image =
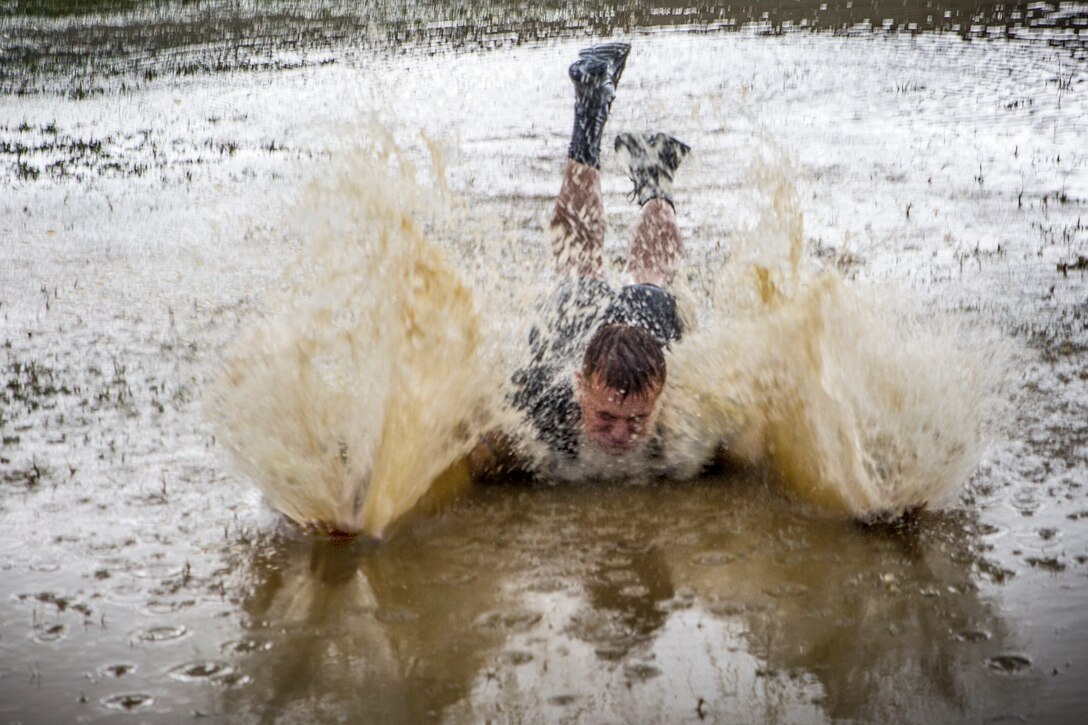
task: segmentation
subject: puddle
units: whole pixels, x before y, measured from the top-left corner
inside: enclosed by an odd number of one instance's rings
[[[584,10],[495,2],[485,12],[430,3],[383,7],[366,14],[341,2],[145,3],[135,0],[83,14],[49,2],[0,7],[0,412],[0,547],[6,596],[0,597],[0,700],[10,721],[74,721],[87,716],[74,691],[123,719],[177,720],[208,712],[230,721],[351,719],[364,698],[383,722],[525,720],[552,706],[573,719],[750,720],[754,711],[784,722],[950,721],[994,720],[1024,711],[1043,722],[1076,721],[1084,703],[1088,539],[1086,331],[1086,98],[1084,8],[1066,3],[973,6],[912,2],[875,19],[871,4],[826,2],[676,9],[633,3]],[[223,438],[206,419],[207,392],[230,348],[254,320],[274,317],[270,299],[314,271],[307,235],[365,212],[374,193],[334,174],[355,143],[386,132],[426,179],[431,145],[440,150],[450,207],[414,222],[428,234],[453,230],[438,248],[478,297],[481,333],[497,371],[526,332],[520,313],[551,262],[545,228],[565,150],[571,102],[565,66],[588,37],[631,39],[634,46],[606,133],[662,127],[694,146],[675,181],[676,209],[690,259],[682,280],[696,319],[740,320],[746,287],[723,269],[796,232],[804,273],[832,272],[861,302],[858,317],[890,308],[930,329],[933,355],[991,333],[1012,346],[1013,391],[977,467],[929,479],[935,497],[912,525],[860,527],[780,489],[777,472],[721,471],[681,484],[534,486],[511,481],[473,491],[377,544],[318,541],[284,524],[252,484],[259,463],[290,458],[288,447],[268,445],[248,468],[230,463]],[[826,448],[878,430],[887,410],[956,417],[980,401],[906,393],[853,397],[885,379],[850,362],[892,360],[905,339],[893,333],[844,361],[825,356],[855,327],[832,315],[778,336],[728,327],[738,365],[765,340],[816,340],[785,362],[824,356],[804,406],[776,412],[799,419],[859,401],[857,427],[814,427]],[[875,435],[852,462],[879,481],[916,465],[957,460],[957,442],[922,424],[905,436]],[[277,386],[251,421],[298,421],[339,481],[362,480],[309,406]],[[602,167],[609,275],[622,276],[628,225],[636,213],[620,163],[606,150]],[[368,318],[320,295],[291,299],[334,325]],[[369,372],[375,346],[360,345],[360,390],[393,370]],[[329,478],[326,470],[285,467],[282,485]],[[895,372],[907,381],[950,369],[923,360]],[[326,408],[350,421],[367,409],[341,395]],[[799,379],[756,367],[766,391]],[[485,674],[498,664],[519,681],[516,693]],[[345,286],[380,281],[332,264]],[[311,176],[341,193],[315,205]],[[307,329],[288,331],[291,355],[304,355]],[[334,367],[318,355],[307,374],[335,380]],[[782,290],[790,285],[786,263],[765,272]],[[818,469],[825,461],[800,456],[792,472]],[[896,672],[895,678],[857,678],[857,672]]]

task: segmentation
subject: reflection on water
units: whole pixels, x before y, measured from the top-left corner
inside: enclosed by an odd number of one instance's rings
[[[376,721],[419,722],[466,696],[472,679],[500,637],[500,629],[486,626],[483,616],[501,600],[493,571],[466,569],[441,552],[452,552],[447,540],[422,538],[378,548],[345,541],[290,538],[277,541],[246,564],[253,585],[243,604],[245,635],[230,645],[252,684],[228,693],[223,706],[233,719],[306,721],[364,714]]]
[[[622,658],[636,645],[651,641],[666,619],[666,609],[660,605],[674,597],[675,590],[663,550],[659,546],[651,545],[647,546],[638,541],[616,542],[609,537],[615,551],[603,554],[584,584],[591,611],[600,613],[603,619],[613,625],[600,640],[594,652],[603,659]]]
[[[582,489],[506,486],[480,491],[461,507],[382,546],[281,536],[245,562],[244,633],[226,649],[249,683],[223,693],[223,712],[233,721],[284,721],[366,716],[385,721],[516,719],[547,720],[589,712],[606,717],[636,713],[670,721],[695,714],[725,720],[760,712],[769,720],[953,721],[968,716],[1016,716],[1017,703],[1036,689],[1037,679],[1000,666],[1018,657],[1016,640],[972,580],[985,567],[970,516],[927,515],[908,528],[867,528],[841,521],[806,517],[781,505],[760,481],[737,479],[680,485]],[[667,511],[657,504],[667,492]]]

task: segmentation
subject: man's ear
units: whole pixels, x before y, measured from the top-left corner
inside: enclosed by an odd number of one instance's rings
[[[573,374],[575,385],[576,390],[580,393],[583,389],[585,384],[584,378],[580,371],[575,370]]]

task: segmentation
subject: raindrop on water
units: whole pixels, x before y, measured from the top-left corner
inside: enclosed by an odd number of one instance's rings
[[[515,666],[523,665],[533,660],[533,654],[522,651],[507,651],[500,654],[498,658],[500,663]]]
[[[957,632],[953,634],[953,640],[960,642],[980,642],[990,640],[991,634],[984,630],[972,630],[968,629]]]
[[[140,693],[122,693],[104,698],[101,702],[105,707],[116,710],[131,711],[145,708],[151,706],[154,702],[154,698],[148,694]]]
[[[765,589],[764,593],[772,597],[779,598],[790,598],[802,596],[808,592],[808,588],[801,584],[792,584],[788,583],[774,588]]]
[[[398,624],[413,621],[419,618],[419,614],[407,609],[400,608],[398,609],[380,609],[374,613],[375,618],[382,623],[391,624]]]
[[[661,670],[651,665],[643,663],[630,664],[624,669],[624,673],[627,678],[631,680],[642,681],[648,680],[661,675]]]
[[[453,572],[440,573],[428,582],[435,586],[455,586],[469,583],[477,579],[476,575],[470,572]]]
[[[528,631],[540,621],[542,617],[541,613],[526,611],[504,612],[495,611],[483,615],[476,620],[477,625],[490,629],[498,629],[516,632]]]
[[[145,642],[165,642],[179,639],[187,635],[189,631],[184,625],[179,625],[175,626],[159,626],[143,629],[138,631],[133,634],[133,640]]]
[[[692,558],[692,563],[702,566],[718,566],[730,563],[735,560],[736,556],[727,552],[715,551],[709,551],[698,554]]]
[[[125,663],[102,666],[98,671],[102,675],[116,678],[120,678],[132,673],[136,670],[136,665]]]
[[[241,653],[241,654],[258,651],[266,651],[272,648],[272,643],[251,638],[228,641],[219,646],[220,651],[224,653]]]
[[[60,569],[60,564],[54,560],[37,560],[29,564],[28,569],[33,572],[42,573],[51,573]]]
[[[186,600],[176,600],[172,601],[154,600],[148,603],[146,608],[149,613],[156,614],[172,614],[180,610],[194,606],[196,602],[190,598]]]
[[[174,679],[185,682],[212,681],[221,679],[234,673],[234,668],[227,663],[214,661],[198,661],[180,665],[170,670],[169,674]]]
[[[40,642],[55,642],[65,637],[67,630],[65,626],[61,624],[55,624],[53,625],[36,628],[33,638]]]
[[[985,660],[985,665],[990,670],[1002,674],[1016,674],[1028,670],[1031,666],[1032,662],[1026,655],[1014,654],[1009,653],[991,657]]]

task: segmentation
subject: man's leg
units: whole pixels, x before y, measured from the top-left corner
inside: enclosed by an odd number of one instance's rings
[[[550,226],[557,269],[560,275],[603,279],[603,248],[606,224],[600,185],[600,142],[617,83],[624,68],[630,46],[622,43],[608,43],[581,50],[577,61],[570,66],[569,73],[576,95],[574,124],[563,182],[555,207]]]
[[[683,252],[683,243],[672,204],[661,198],[653,198],[643,205],[632,232],[628,257],[627,274],[633,283],[654,285],[667,290],[671,285]]]
[[[603,279],[603,248],[605,236],[606,221],[600,185],[600,170],[568,158],[561,189],[557,198],[550,226],[557,270],[560,275]]]
[[[678,227],[672,197],[672,178],[682,159],[691,150],[687,145],[662,133],[637,135],[623,133],[615,139],[616,150],[627,153],[628,174],[635,183],[634,194],[642,207],[632,233],[628,257],[627,272],[633,283],[651,284],[666,290],[671,284],[683,253],[683,241]]]

